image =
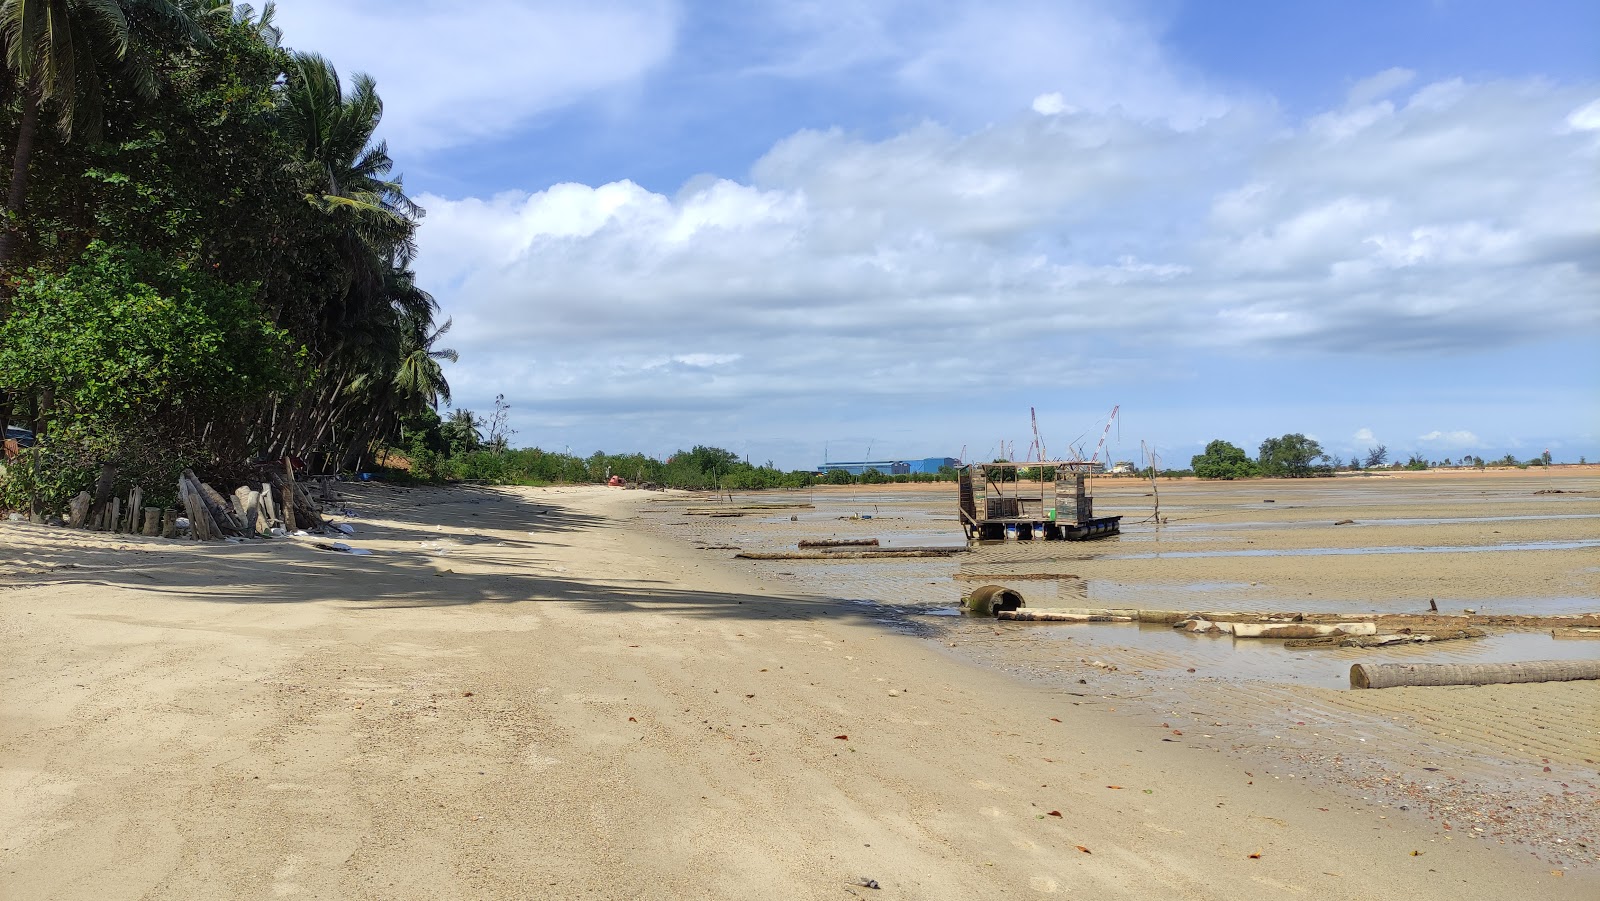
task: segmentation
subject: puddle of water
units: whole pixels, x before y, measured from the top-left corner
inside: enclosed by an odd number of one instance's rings
[[[1339,528],[1385,526],[1403,526],[1538,521],[1600,519],[1600,514],[1590,513],[1569,514],[1516,515],[1469,517],[1396,518],[1357,520]],[[1270,522],[1266,521],[1171,523],[1161,526],[1158,531],[1190,532],[1271,529],[1321,528],[1331,526],[1330,520]]]
[[[1369,555],[1443,553],[1466,553],[1512,551],[1571,550],[1600,547],[1600,538],[1568,541],[1513,542],[1487,545],[1440,546],[1325,548],[1227,550],[1155,552],[1123,555],[1108,555],[1101,559],[1122,560],[1171,558],[1258,557]]]
[[[1500,663],[1539,660],[1600,660],[1600,642],[1558,641],[1545,632],[1498,633],[1481,639],[1376,648],[1287,649],[1278,641],[1195,635],[1166,627],[1141,625],[1035,626],[1017,638],[1061,644],[1064,656],[1093,656],[1153,675],[1214,679],[1232,682],[1269,682],[1340,689],[1349,689],[1349,669],[1353,663]]]

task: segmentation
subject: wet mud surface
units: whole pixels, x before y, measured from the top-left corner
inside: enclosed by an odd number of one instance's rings
[[[1283,482],[1161,483],[1159,513],[1149,482],[1098,478],[1091,487],[1099,515],[1124,514],[1122,535],[1090,542],[1009,542],[986,544],[946,559],[735,561],[790,591],[840,599],[875,608],[885,626],[922,637],[948,655],[1062,691],[1079,704],[1106,706],[1151,726],[1153,741],[1183,742],[1197,752],[1232,754],[1253,780],[1305,778],[1371,805],[1375,817],[1424,817],[1438,825],[1438,841],[1479,841],[1523,848],[1558,866],[1600,867],[1600,682],[1350,691],[1348,673],[1352,662],[1480,663],[1600,658],[1600,641],[1555,640],[1547,630],[1492,629],[1485,639],[1365,649],[1286,649],[1282,642],[1193,635],[1154,625],[1008,623],[959,615],[959,598],[979,584],[1003,584],[1023,592],[1030,606],[1353,613],[1456,613],[1550,615],[1600,612],[1600,478],[1490,474]],[[662,497],[639,522],[715,554],[793,550],[801,539],[878,539],[883,546],[965,546],[954,512],[954,485],[768,493],[758,500],[811,505],[738,517],[684,516],[683,509],[717,502],[709,497]]]

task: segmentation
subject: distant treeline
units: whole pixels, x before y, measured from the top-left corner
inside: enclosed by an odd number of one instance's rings
[[[408,468],[403,474],[420,481],[481,481],[490,483],[531,485],[600,483],[617,476],[629,483],[693,490],[748,490],[808,488],[817,485],[839,485],[955,481],[955,471],[949,468],[938,473],[889,475],[871,469],[859,476],[840,471],[817,474],[808,470],[783,471],[769,462],[755,466],[729,450],[701,445],[676,452],[663,461],[643,454],[610,454],[598,452],[586,457],[537,449],[496,448],[480,438],[478,447],[462,446],[454,414],[441,430],[442,447],[420,434],[407,451],[394,453],[393,463],[403,459]],[[390,475],[403,477],[402,472],[391,470]]]
[[[1475,455],[1432,461],[1413,453],[1406,461],[1391,461],[1385,445],[1370,447],[1364,457],[1354,456],[1347,461],[1338,456],[1326,454],[1318,442],[1298,432],[1263,441],[1253,459],[1243,449],[1221,438],[1210,442],[1202,454],[1193,456],[1189,471],[1164,471],[1163,475],[1193,475],[1203,479],[1238,479],[1258,477],[1330,477],[1340,471],[1357,471],[1382,469],[1420,471],[1438,467],[1473,467],[1481,469],[1490,466],[1514,467],[1545,466],[1552,464],[1550,451],[1522,462],[1510,453],[1499,459],[1487,460]]]

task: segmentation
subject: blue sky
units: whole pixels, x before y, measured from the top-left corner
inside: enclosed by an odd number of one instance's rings
[[[504,392],[522,445],[661,454],[702,441],[791,467],[859,456],[993,455],[1002,440],[1027,448],[1031,405],[1053,450],[1081,438],[1091,447],[1113,403],[1123,408],[1117,458],[1135,457],[1142,438],[1176,466],[1218,436],[1249,448],[1283,432],[1305,432],[1342,457],[1382,442],[1397,454],[1600,457],[1600,8],[1592,3],[1393,2],[842,2],[752,3],[279,0],[286,43],[375,76],[386,103],[385,133],[412,195],[426,207],[418,274],[457,324],[449,339],[463,357],[449,372],[458,404],[482,411]]]

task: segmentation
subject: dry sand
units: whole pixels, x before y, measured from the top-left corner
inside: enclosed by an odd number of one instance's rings
[[[1275,778],[1230,749],[1194,741],[1111,698],[998,671],[1024,658],[988,661],[888,623],[879,608],[830,600],[772,565],[740,564],[662,532],[648,494],[602,489],[399,491],[370,486],[352,497],[363,558],[317,550],[304,541],[205,546],[0,523],[0,632],[5,656],[0,724],[0,896],[8,898],[636,898],[640,897],[961,898],[1059,893],[1095,898],[1595,898],[1597,872],[1454,837],[1437,823],[1298,778]],[[1495,705],[1533,706],[1548,686],[1508,686]],[[1384,710],[1414,715],[1397,693],[1377,692]],[[1463,711],[1431,701],[1426,715],[1450,721]],[[850,885],[862,875],[879,881],[880,891]]]

